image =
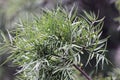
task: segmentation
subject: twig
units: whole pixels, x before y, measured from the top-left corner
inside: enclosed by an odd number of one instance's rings
[[[92,80],[90,76],[84,71],[76,65],[74,64],[72,65],[80,72],[88,79],[86,80]]]

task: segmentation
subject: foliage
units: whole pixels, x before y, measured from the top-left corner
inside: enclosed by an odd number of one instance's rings
[[[120,14],[120,0],[117,0],[116,2],[116,6],[119,11]],[[120,15],[119,17],[115,18],[116,21],[120,22]]]
[[[12,37],[9,33],[10,41],[10,43],[9,43],[12,48],[11,52],[12,54],[10,57],[16,65],[20,65],[21,69],[17,71],[20,75],[16,78],[19,80],[76,80],[75,75],[75,69],[72,64],[78,65],[83,68],[88,65],[93,58],[95,58],[96,65],[95,63],[96,69],[100,63],[103,69],[104,63],[108,63],[107,59],[105,57],[106,48],[106,44],[105,43],[107,39],[104,39],[100,40],[102,25],[102,20],[104,19],[98,20],[98,19],[97,15],[96,17],[93,13],[87,14],[89,13],[84,12],[87,18],[83,17],[84,16],[79,17],[75,17],[76,13],[72,14],[72,9],[69,14],[64,10],[60,8],[56,8],[58,9],[52,11],[46,10],[43,12],[45,13],[40,16],[33,17],[32,21],[26,20],[28,21],[21,20],[16,31],[12,31],[11,34],[15,34],[16,35]]]
[[[0,56],[8,52],[8,50],[9,52],[11,48],[9,43],[9,39],[4,35],[3,31],[0,31],[1,34],[0,35],[1,39],[0,37],[0,47],[1,45],[0,50]]]
[[[120,0],[118,0],[116,1],[116,5],[118,9],[119,11],[120,9]]]

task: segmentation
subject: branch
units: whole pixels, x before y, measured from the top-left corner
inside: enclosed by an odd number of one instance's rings
[[[92,80],[90,76],[84,71],[76,65],[74,64],[72,65],[80,72],[88,79],[86,80]]]

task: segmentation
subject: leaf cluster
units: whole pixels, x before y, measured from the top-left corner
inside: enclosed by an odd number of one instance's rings
[[[41,17],[35,16],[32,21],[27,21],[21,20],[16,31],[11,31],[16,35],[10,38],[10,45],[12,46],[11,57],[13,61],[15,64],[20,66],[21,68],[18,72],[20,75],[16,78],[19,80],[76,80],[74,75],[75,73],[75,68],[73,68],[73,64],[79,65],[80,67],[84,66],[89,65],[91,60],[94,58],[96,63],[95,66],[98,67],[98,64],[101,64],[101,67],[103,67],[104,63],[108,63],[108,62],[105,56],[106,49],[106,45],[105,43],[107,39],[100,39],[103,19],[98,20],[98,17],[92,13],[88,14],[89,13],[85,12],[84,13],[86,17],[81,16],[79,17],[76,16],[76,13],[73,13],[72,11],[68,14],[64,9],[58,8],[57,9],[52,11],[46,10],[42,13],[45,13],[40,16]]]

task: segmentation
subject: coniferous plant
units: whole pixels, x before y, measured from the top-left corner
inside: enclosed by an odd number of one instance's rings
[[[96,63],[95,66],[97,70],[99,64],[101,64],[101,68],[103,68],[104,64],[104,63],[108,63],[108,62],[105,56],[106,40],[108,39],[100,39],[102,27],[103,22],[102,24],[103,19],[98,20],[98,16],[97,16],[92,13],[89,14],[85,12],[84,13],[86,17],[81,16],[79,17],[71,10],[69,14],[63,9],[59,8],[56,9],[51,11],[49,10],[45,10],[41,16],[36,16],[31,20],[26,20],[28,21],[21,20],[21,23],[20,23],[15,31],[8,32],[10,41],[9,43],[9,47],[12,48],[11,51],[11,56],[8,58],[11,59],[15,65],[19,65],[21,69],[19,70],[18,71],[19,75],[17,76],[17,80],[77,80],[75,76],[75,70],[77,70],[81,72],[88,80],[91,80],[89,76],[81,69],[90,64],[90,61],[94,58]],[[15,34],[15,36],[11,36],[10,34]]]

